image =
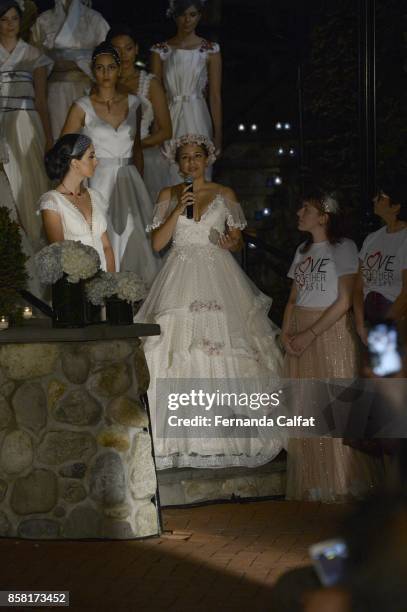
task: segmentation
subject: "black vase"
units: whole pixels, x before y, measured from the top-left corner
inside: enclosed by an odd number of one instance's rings
[[[101,308],[103,307],[94,305],[90,301],[86,301],[85,305],[86,317],[86,325],[100,324],[102,321],[101,315],[102,317]]]
[[[115,294],[106,300],[106,314],[107,322],[111,325],[131,325],[133,322],[133,308],[131,304],[119,298]]]
[[[69,328],[84,327],[86,323],[85,294],[84,284],[82,280],[77,283],[69,283],[65,274],[62,278],[55,283],[52,287],[53,321],[53,327],[62,328]]]

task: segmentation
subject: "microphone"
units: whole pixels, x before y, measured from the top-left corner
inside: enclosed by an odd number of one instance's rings
[[[193,193],[193,177],[189,176],[188,175],[185,179],[185,184],[188,189],[189,192]],[[193,205],[191,204],[186,206],[186,217],[189,219],[193,219],[194,215],[193,212]]]

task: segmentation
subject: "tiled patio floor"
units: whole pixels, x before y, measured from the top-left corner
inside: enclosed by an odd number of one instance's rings
[[[1,576],[1,589],[44,590],[69,590],[71,599],[70,609],[102,611],[143,611],[204,612],[226,610],[270,611],[269,598],[270,588],[280,574],[291,568],[308,563],[307,549],[309,544],[335,535],[337,523],[348,509],[344,506],[278,501],[266,501],[244,504],[217,504],[194,508],[164,510],[163,516],[166,529],[191,532],[189,539],[154,538],[142,541],[79,541],[75,542],[59,541],[49,542],[0,540]]]

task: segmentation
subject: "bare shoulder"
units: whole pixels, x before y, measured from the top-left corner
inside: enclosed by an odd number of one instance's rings
[[[218,187],[219,187],[219,191],[223,197],[224,196],[227,200],[237,201],[237,198],[235,193],[234,190],[229,187],[222,185],[219,184]]]
[[[171,199],[171,195],[172,187],[164,187],[160,192],[158,196],[157,202],[162,202]]]

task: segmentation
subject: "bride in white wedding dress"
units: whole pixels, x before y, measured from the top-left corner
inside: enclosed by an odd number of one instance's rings
[[[166,407],[156,403],[156,384],[158,379],[233,379],[266,377],[280,379],[282,356],[276,342],[277,327],[266,316],[272,301],[257,289],[243,272],[230,252],[239,250],[242,245],[241,230],[247,225],[242,210],[232,189],[205,180],[205,171],[208,164],[214,160],[214,146],[205,136],[187,135],[175,141],[173,148],[182,174],[193,177],[193,194],[182,184],[161,191],[151,226],[153,247],[157,252],[173,242],[168,256],[136,318],[136,322],[155,322],[161,326],[161,336],[147,338],[143,345],[150,373],[149,399],[153,430]],[[264,464],[278,454],[282,447],[278,439],[243,438],[173,437],[156,435],[154,442],[157,468],[251,466]],[[194,218],[190,219],[184,213],[187,206],[193,204]]]

